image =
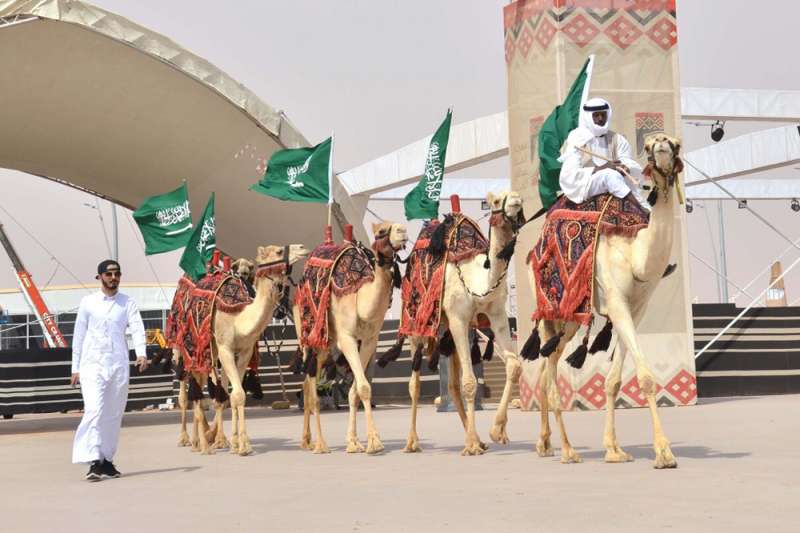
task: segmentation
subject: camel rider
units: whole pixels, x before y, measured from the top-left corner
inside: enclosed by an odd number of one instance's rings
[[[562,164],[559,180],[561,190],[572,202],[579,203],[599,194],[610,193],[619,198],[623,198],[632,192],[642,206],[649,210],[649,206],[642,198],[639,190],[640,184],[625,177],[625,173],[635,176],[641,176],[641,167],[633,158],[631,147],[624,135],[609,130],[612,112],[610,104],[602,98],[593,98],[586,101],[581,110],[578,127],[570,132],[565,143],[559,160]],[[611,162],[590,155],[577,148],[581,148],[594,154],[608,158]]]
[[[73,447],[73,463],[91,463],[85,479],[93,481],[120,476],[112,461],[117,448],[122,418],[127,400],[130,369],[128,345],[126,339],[126,328],[130,329],[137,358],[135,363],[142,373],[147,367],[145,331],[141,316],[135,302],[128,296],[117,291],[121,277],[120,264],[112,260],[105,260],[98,265],[96,278],[101,282],[100,291],[86,296],[81,300],[74,328],[72,351],[72,370],[71,383],[73,387],[80,383],[84,406],[84,414],[75,436]]]

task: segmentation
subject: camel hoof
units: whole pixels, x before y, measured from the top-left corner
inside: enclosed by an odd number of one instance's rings
[[[177,445],[179,447],[187,447],[192,445],[192,444],[189,438],[188,434],[181,434],[179,438]]]
[[[213,443],[211,447],[213,448],[211,449],[226,449],[230,447],[230,443],[227,438],[226,439],[224,435],[220,438],[216,438]]]
[[[570,448],[562,450],[561,463],[564,464],[583,463],[582,457],[574,450],[575,449]]]
[[[552,457],[554,454],[554,452],[549,441],[550,440],[545,441],[540,439],[536,445],[536,451],[539,457]]]
[[[618,448],[611,450],[607,450],[604,459],[605,463],[620,463],[629,462],[633,461],[633,456],[625,452],[620,448]]]
[[[353,438],[348,440],[346,451],[348,453],[361,453],[365,452],[365,448],[361,442],[357,438]]]
[[[368,437],[368,442],[367,446],[366,453],[371,455],[380,453],[384,450],[384,446],[378,436]]]
[[[310,435],[306,435],[301,438],[300,444],[300,448],[306,450],[312,450],[313,448]]]
[[[667,449],[657,453],[654,465],[654,469],[668,469],[677,468],[677,462],[674,456],[670,450]]]
[[[506,431],[506,424],[505,423],[501,424],[496,424],[490,432],[490,437],[493,442],[501,444],[508,444],[510,441]]]
[[[418,438],[415,436],[409,437],[405,446],[402,451],[405,453],[418,453],[423,451],[419,445]]]
[[[486,448],[482,447],[480,442],[475,442],[465,446],[461,453],[462,456],[469,456],[484,455]]]
[[[314,454],[329,454],[330,450],[325,442],[321,440],[318,440],[312,452]]]
[[[209,447],[205,449],[201,449],[200,454],[203,455],[215,455],[215,451],[213,448]]]

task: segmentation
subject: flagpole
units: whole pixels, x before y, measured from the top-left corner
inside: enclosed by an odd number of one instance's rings
[[[595,54],[590,54],[588,60],[588,64],[586,68],[586,73],[587,77],[582,91],[581,101],[580,105],[582,109],[588,99],[589,92],[590,88],[594,62],[595,60]]]
[[[329,156],[329,196],[328,207],[327,226],[331,227],[332,223],[332,216],[333,194],[333,170],[332,163],[333,159],[334,143],[334,134],[332,131],[331,136],[331,146]]]

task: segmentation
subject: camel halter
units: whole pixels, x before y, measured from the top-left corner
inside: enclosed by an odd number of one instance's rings
[[[264,263],[258,264],[255,271],[255,278],[267,277],[274,281],[277,281],[271,276],[276,273],[282,275],[291,276],[292,266],[289,261],[289,254],[290,246],[283,246],[283,257],[280,259]]]

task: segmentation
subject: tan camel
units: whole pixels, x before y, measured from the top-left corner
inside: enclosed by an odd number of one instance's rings
[[[329,311],[329,337],[331,346],[334,342],[346,359],[354,376],[354,381],[349,391],[349,422],[346,436],[348,453],[365,452],[371,454],[382,452],[384,448],[374,423],[371,409],[371,387],[364,372],[373,361],[381,328],[392,297],[396,252],[404,247],[407,242],[407,231],[404,225],[389,222],[372,225],[375,237],[373,248],[376,258],[373,281],[366,283],[355,292],[338,297],[332,293]],[[317,393],[317,376],[330,355],[331,349],[316,351],[317,367],[307,374],[303,385],[304,399],[304,415],[301,445],[302,449],[312,449],[314,453],[330,453],[322,433],[319,400]],[[356,428],[356,417],[359,399],[364,407],[367,430],[367,448],[358,439]],[[312,410],[315,418],[317,438],[313,446],[311,442],[310,415]],[[295,323],[300,339],[300,310],[296,305],[293,310]]]
[[[192,446],[193,451],[199,451],[199,433],[201,429],[206,432],[206,439],[212,443],[212,449],[226,448],[230,445],[225,437],[222,426],[224,409],[228,402],[220,402],[215,398],[213,399],[215,408],[215,421],[213,427],[209,428],[207,424],[202,428],[195,424],[193,436],[190,440],[187,430],[187,413],[189,404],[188,395],[188,375],[179,381],[178,404],[180,411],[181,428],[178,443],[178,447]],[[251,285],[254,281],[255,269],[255,263],[245,258],[239,258],[231,263],[231,272]],[[175,345],[172,349],[173,355],[173,366],[177,367],[181,358],[181,352]],[[221,377],[223,389],[227,391],[228,387],[227,379],[224,372]],[[206,410],[205,402],[201,407]]]
[[[232,314],[217,310],[214,314],[212,326],[213,336],[211,353],[216,353],[224,375],[232,389],[229,399],[232,413],[230,452],[245,456],[253,452],[246,430],[244,413],[245,393],[242,384],[242,378],[251,359],[256,342],[270,320],[282,294],[283,287],[287,280],[290,266],[309,254],[302,244],[294,244],[285,247],[275,246],[258,247],[254,285],[256,292],[254,300],[239,313]],[[214,453],[214,449],[209,444],[206,431],[202,431],[207,425],[201,401],[194,401],[194,420],[201,453],[208,454]],[[216,417],[218,423],[215,442],[219,448],[227,444],[221,430],[222,407],[218,407]],[[198,384],[207,383],[209,375],[193,371],[192,376]],[[216,386],[225,386],[223,382],[218,382]]]
[[[477,382],[472,367],[469,334],[470,324],[475,321],[479,313],[486,315],[496,336],[496,343],[502,348],[506,366],[506,382],[490,436],[496,442],[507,443],[507,410],[513,383],[518,380],[521,370],[520,363],[511,342],[506,305],[508,295],[506,277],[510,259],[497,259],[498,253],[515,238],[515,226],[522,211],[522,200],[518,193],[511,191],[495,195],[490,192],[487,197],[493,215],[489,241],[489,269],[485,267],[488,254],[481,254],[457,264],[447,262],[442,303],[442,325],[448,327],[455,343],[456,353],[449,358],[450,370],[449,391],[465,430],[466,440],[462,455],[482,455],[488,446],[479,439],[475,425],[474,405],[477,388]],[[420,389],[420,370],[412,370],[409,388],[412,405],[411,425],[406,445],[403,452],[421,452],[416,426],[416,418]],[[430,355],[435,341],[422,337],[410,337],[411,354],[423,350]],[[466,400],[467,408],[465,413],[462,397]]]
[[[674,186],[680,202],[682,198],[678,173],[683,169],[679,157],[680,141],[663,134],[658,134],[647,139],[645,147],[657,196],[648,227],[639,231],[636,237],[612,236],[601,235],[597,249],[594,276],[594,307],[596,312],[612,321],[623,348],[617,351],[606,380],[606,405],[607,411],[604,435],[605,461],[613,463],[631,461],[633,457],[622,450],[617,442],[614,417],[615,401],[620,388],[623,362],[627,351],[634,357],[639,386],[646,397],[653,423],[654,434],[655,468],[675,468],[677,463],[661,425],[655,400],[657,383],[638,344],[636,329],[650,299],[668,264],[673,238],[675,210]],[[569,443],[562,416],[557,381],[557,363],[567,343],[578,330],[577,324],[543,320],[538,327],[543,343],[561,331],[565,331],[555,352],[547,358],[540,382],[541,392],[541,432],[536,447],[539,456],[552,456],[548,410],[552,408],[559,426],[562,445],[561,463],[581,462],[581,458]]]

